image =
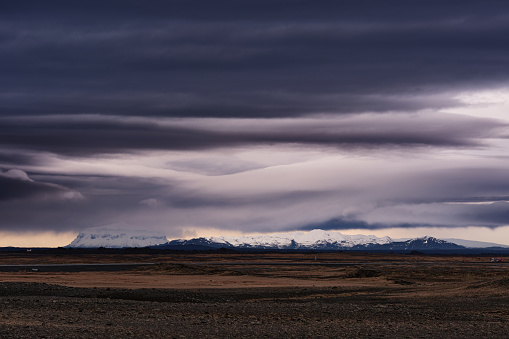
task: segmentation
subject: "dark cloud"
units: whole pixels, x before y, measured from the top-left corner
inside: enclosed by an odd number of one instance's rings
[[[390,224],[378,223],[369,223],[361,220],[341,218],[335,218],[325,221],[319,221],[299,228],[300,230],[309,231],[314,229],[333,230],[347,230],[351,229],[368,230],[377,230],[391,228],[404,228],[427,227],[450,227],[453,225],[442,224],[444,225],[431,224],[427,224],[422,222],[418,223],[394,223]]]
[[[36,174],[31,176],[39,182],[25,182],[18,178],[9,178],[8,185],[3,184],[8,180],[0,180],[0,184],[10,192],[23,192],[23,196],[11,196],[0,201],[0,213],[2,217],[2,230],[41,230],[50,229],[60,231],[77,230],[89,227],[116,224],[129,228],[138,228],[142,225],[170,232],[177,232],[178,228],[190,225],[260,232],[321,229],[380,229],[394,227],[441,227],[480,226],[494,228],[508,224],[508,203],[504,202],[509,186],[509,179],[506,169],[492,170],[484,168],[429,172],[426,168],[411,173],[382,176],[366,190],[357,184],[346,188],[335,187],[332,182],[326,188],[305,190],[298,182],[283,189],[268,190],[272,185],[256,177],[256,173],[248,174],[239,182],[254,180],[264,187],[261,191],[240,186],[236,190],[234,182],[228,190],[222,187],[227,180],[219,181],[205,189],[199,185],[187,185],[182,181],[154,178],[145,178],[122,176],[71,176]],[[71,191],[65,187],[80,191],[88,199],[75,201],[42,198],[51,194],[56,195]],[[353,173],[343,172],[342,176],[318,178],[313,176],[318,188],[322,182],[337,180],[357,180]],[[369,168],[367,178],[379,175],[377,168]],[[489,201],[500,201],[494,204],[471,204]],[[484,196],[472,197],[473,192]],[[53,184],[40,184],[41,180]]]
[[[229,1],[180,3],[174,2],[124,2],[111,5],[81,1],[66,3],[51,1],[42,6],[37,3],[3,5],[0,33],[0,69],[2,76],[0,83],[0,114],[100,114],[205,117],[271,117],[303,115],[326,112],[333,113],[403,111],[459,105],[456,100],[439,95],[431,101],[429,96],[446,91],[473,88],[480,85],[505,83],[509,75],[508,48],[505,42],[509,26],[505,17],[509,9],[501,0],[480,4],[473,1],[451,2],[446,5],[438,2],[371,1],[314,3],[281,1],[237,4]],[[402,94],[414,96],[411,100],[402,98]]]
[[[434,211],[438,217],[434,220],[421,215],[421,221],[406,222],[402,221],[384,222],[367,222],[361,219],[335,218],[322,222],[317,222],[303,226],[298,229],[307,230],[319,229],[330,230],[361,229],[369,229],[373,230],[377,229],[394,228],[437,227],[447,228],[448,227],[480,227],[495,228],[507,225],[509,224],[509,203],[505,201],[489,204],[468,204],[446,205],[437,205],[433,208],[427,209],[427,212]],[[420,206],[413,206],[412,213],[419,213]],[[397,212],[394,208],[393,212]],[[408,216],[404,216],[403,219]]]
[[[428,114],[424,116],[415,116],[409,119],[403,115],[376,117],[363,116],[340,120],[321,119],[311,120],[282,120],[278,121],[258,120],[224,122],[220,120],[212,121],[189,121],[127,120],[116,117],[102,117],[98,116],[74,118],[56,117],[49,119],[39,119],[30,124],[26,120],[4,119],[0,128],[0,143],[10,147],[75,155],[127,152],[134,150],[200,150],[251,145],[290,144],[301,144],[340,147],[396,147],[423,146],[450,147],[481,146],[483,138],[496,136],[496,130],[506,125],[490,119],[472,118],[443,114],[439,116]]]
[[[79,192],[71,190],[62,186],[49,183],[44,183],[36,182],[28,178],[23,171],[16,170],[12,170],[5,173],[0,173],[0,201],[19,200],[37,200],[41,201],[48,200],[80,200],[84,197]]]
[[[310,231],[314,229],[332,230],[353,229],[374,229],[378,226],[362,221],[358,220],[351,220],[339,218],[335,218],[325,221],[318,221],[314,223],[304,226],[300,228],[301,230]]]
[[[10,178],[0,175],[0,188],[2,188],[0,197],[1,231],[76,231],[90,227],[107,225],[129,220],[129,213],[140,210],[139,201],[150,194],[159,194],[162,187],[167,188],[169,182],[162,183],[155,179],[150,180],[137,178],[109,176],[83,176],[75,175],[67,176],[35,174],[31,176],[46,183]]]
[[[266,1],[268,0],[238,2],[227,0],[222,0],[211,3],[205,0],[191,0],[184,3],[177,1],[156,0],[149,3],[138,0],[128,0],[120,2],[107,2],[91,0],[74,1],[70,3],[64,0],[53,0],[43,4],[35,0],[26,1],[3,1],[1,8],[3,13],[17,19],[29,16],[35,19],[45,20],[39,16],[43,14],[56,16],[60,21],[75,22],[85,22],[90,19],[126,20],[169,19],[210,21],[225,20],[257,21],[292,20],[302,21],[309,20],[360,20],[371,21],[376,20],[386,22],[413,22],[427,18],[439,20],[453,16],[459,18],[482,18],[504,13],[507,9],[504,0],[489,0],[485,2],[452,0],[445,3],[437,0],[419,1],[391,0],[382,5],[374,0],[344,1],[322,0],[312,3],[308,1],[294,0]],[[73,14],[78,17],[68,17]]]
[[[0,151],[0,162],[3,166],[11,168],[20,166],[25,165],[33,165],[42,163],[37,156],[25,153],[21,151],[16,152],[10,151]]]
[[[311,230],[315,229],[334,230],[361,229],[369,229],[373,230],[391,228],[439,227],[443,228],[452,227],[480,227],[495,228],[507,225],[509,224],[509,203],[505,201],[489,204],[467,204],[445,205],[427,205],[423,206],[415,205],[409,208],[412,214],[419,214],[424,208],[426,212],[419,216],[420,221],[402,221],[409,215],[403,215],[397,208],[389,209],[389,213],[399,213],[400,221],[394,220],[390,222],[366,222],[361,215],[359,218],[335,218],[325,221],[319,221],[296,228],[302,230]],[[431,212],[435,213],[436,218],[427,218],[426,214]]]
[[[334,197],[334,192],[292,190],[289,192],[285,192],[258,194],[248,194],[226,195],[222,194],[208,195],[201,192],[196,192],[174,191],[175,195],[163,197],[161,200],[167,204],[180,209],[205,208],[213,207],[220,208],[245,207],[263,207],[269,205],[273,208],[279,207],[283,208],[289,205],[305,203],[313,199],[325,199]]]
[[[509,225],[509,203],[506,201],[501,201],[486,205],[478,205],[470,206],[469,210],[466,214],[466,217],[474,223],[480,223],[484,226],[492,227],[496,227],[500,225]]]
[[[414,215],[413,222],[373,223],[372,228],[385,228],[391,225],[394,227],[425,227],[429,226],[440,227],[481,227],[494,228],[509,225],[509,203],[504,201],[488,204],[445,204],[415,205],[406,209]],[[399,217],[402,221],[410,216],[400,213]],[[419,216],[419,220],[415,220],[415,216]],[[398,210],[393,208],[392,213]]]
[[[338,207],[338,217],[306,224],[301,228],[308,230],[317,228],[328,229],[380,229],[394,227],[404,228],[425,227],[483,227],[496,228],[509,224],[509,198],[506,194],[509,190],[509,174],[505,168],[494,168],[486,166],[459,166],[453,169],[444,169],[436,170],[424,169],[386,180],[386,185],[376,188],[374,187],[358,199],[358,192],[352,192],[348,194],[353,203],[364,207],[357,209],[353,212],[347,212],[348,200],[343,197],[331,195],[325,198],[315,195],[319,201],[336,202]]]

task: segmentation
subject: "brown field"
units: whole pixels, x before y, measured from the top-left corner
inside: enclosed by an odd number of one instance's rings
[[[143,337],[253,337],[300,337],[473,338],[509,338],[509,267],[507,263],[491,263],[488,256],[465,256],[341,253],[297,253],[221,254],[217,253],[195,254],[91,254],[71,253],[55,255],[34,252],[30,253],[0,253],[1,265],[16,264],[121,263],[143,262],[157,264],[119,272],[49,272],[20,269],[16,272],[0,272],[0,334],[1,338],[38,337],[115,337],[120,336]],[[349,266],[323,266],[322,263],[343,263]]]

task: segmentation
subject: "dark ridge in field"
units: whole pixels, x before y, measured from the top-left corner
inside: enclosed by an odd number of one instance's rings
[[[108,288],[85,288],[69,287],[51,284],[41,283],[3,282],[0,285],[0,296],[50,296],[64,298],[118,299],[135,301],[168,302],[214,303],[255,301],[268,299],[281,302],[298,300],[302,302],[314,300],[317,295],[322,299],[330,301],[337,297],[343,298],[354,293],[376,293],[391,290],[384,288],[342,288],[338,287],[302,288],[268,288],[196,290],[158,289],[130,289]]]

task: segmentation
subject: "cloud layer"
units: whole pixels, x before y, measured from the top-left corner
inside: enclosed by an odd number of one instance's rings
[[[36,182],[30,179],[24,171],[12,169],[3,173],[0,171],[0,186],[2,189],[0,193],[0,201],[21,200],[43,201],[60,200],[80,200],[84,197],[78,192],[56,184],[44,183]]]
[[[114,7],[100,2],[74,1],[70,3],[49,0],[43,7],[36,1],[2,4],[0,42],[2,79],[0,84],[1,112],[5,114],[96,114],[196,117],[273,117],[328,113],[403,111],[454,106],[457,102],[448,92],[505,82],[509,75],[508,48],[505,42],[509,25],[506,19],[508,6],[502,1],[491,1],[487,4],[473,1],[451,1],[446,4],[437,1],[417,2],[393,1],[382,4],[376,1],[307,3],[279,1],[235,5],[228,1],[216,1],[212,7],[207,1],[142,3],[130,0]]]
[[[480,146],[485,138],[496,137],[503,137],[508,123],[494,120],[428,112],[423,114],[390,114],[378,115],[374,114],[352,115],[337,117],[328,116],[322,117],[291,119],[201,119],[122,118],[115,116],[75,116],[71,118],[60,116],[29,118],[8,118],[2,119],[0,143],[16,148],[65,154],[84,155],[88,154],[128,152],[134,150],[204,150],[218,148],[231,148],[244,146],[280,144],[297,144],[327,146],[340,148],[359,147],[399,147],[424,146],[445,147]]]
[[[265,232],[315,228],[458,227],[476,226],[493,228],[509,225],[508,126],[509,49],[507,42],[509,8],[505,1],[318,1],[178,1],[125,2],[55,1],[5,1],[0,8],[0,231],[66,231],[115,224],[123,228],[151,228],[177,236],[208,228],[244,232]]]

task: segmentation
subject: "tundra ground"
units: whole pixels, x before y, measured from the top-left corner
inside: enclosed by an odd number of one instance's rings
[[[433,256],[392,254],[326,253],[192,254],[143,253],[137,254],[62,254],[6,253],[0,255],[3,264],[28,265],[17,272],[0,272],[0,336],[4,338],[111,337],[123,336],[140,337],[296,337],[338,337],[455,338],[476,337],[509,338],[509,267],[504,263],[491,263],[488,256]],[[32,271],[29,265],[44,263],[104,263],[153,261],[154,265],[121,272],[56,272]]]

